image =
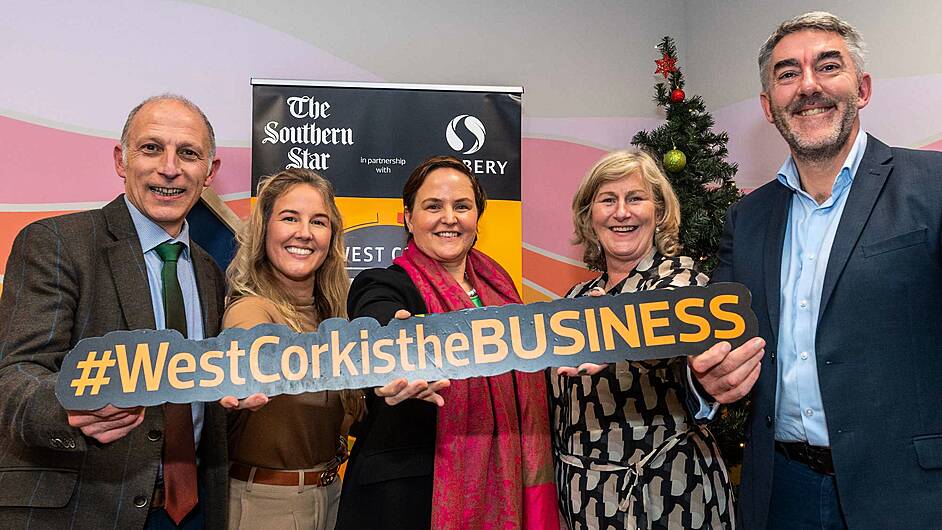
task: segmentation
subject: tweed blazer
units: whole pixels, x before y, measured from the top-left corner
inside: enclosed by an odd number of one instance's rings
[[[850,528],[939,528],[942,517],[942,320],[939,316],[942,303],[942,153],[892,148],[870,136],[835,235],[823,282],[816,337],[816,362],[842,511]],[[753,294],[752,306],[758,318],[759,332],[767,344],[760,376],[752,392],[752,410],[747,426],[738,522],[745,529],[765,529],[772,491],[777,373],[777,337],[779,332],[782,252],[792,192],[776,180],[748,194],[730,209],[719,253],[720,264],[712,277],[713,282],[733,281],[745,284]]]
[[[100,336],[115,330],[153,329],[155,322],[145,264],[139,240],[122,195],[101,209],[44,219],[26,226],[15,239],[6,269],[4,290],[0,302],[0,518],[0,528],[144,528],[161,458],[164,420],[161,407],[147,407],[143,423],[121,439],[104,445],[82,435],[79,429],[68,426],[67,415],[53,393],[64,355],[82,338]],[[199,455],[203,510],[208,529],[226,527],[227,463],[224,410],[216,403],[206,405]],[[196,244],[190,244],[206,336],[218,334],[223,304],[224,280],[213,259]]]

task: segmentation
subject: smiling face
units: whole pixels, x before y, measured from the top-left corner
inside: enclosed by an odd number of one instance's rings
[[[305,184],[295,184],[275,200],[271,215],[266,224],[266,255],[278,280],[291,292],[300,298],[312,296],[315,279],[315,273],[325,260],[330,248],[332,231],[328,210],[325,205],[321,192],[312,186]]]
[[[594,196],[591,208],[591,220],[592,228],[602,248],[609,273],[630,272],[654,245],[654,232],[656,224],[657,210],[653,195],[638,170],[623,178],[602,184]]]
[[[158,100],[144,105],[135,116],[129,128],[126,154],[119,145],[114,148],[114,161],[117,174],[125,180],[125,192],[129,201],[146,216],[160,226],[172,236],[178,235],[188,212],[198,200],[204,188],[212,183],[219,166],[219,159],[209,159],[210,142],[208,130],[199,114],[179,101],[171,100]]]
[[[813,30],[804,30],[785,35],[773,49],[770,61],[769,88],[760,97],[765,115],[769,122],[774,123],[789,145],[794,157],[801,160],[818,161],[830,159],[839,155],[845,147],[849,150],[849,141],[859,130],[858,110],[869,102],[871,91],[870,75],[863,72],[859,75],[844,41],[838,33]]]
[[[405,211],[405,221],[416,245],[422,252],[446,266],[463,267],[466,256],[473,245],[477,234],[477,225],[479,214],[475,202],[475,195],[469,178],[460,172],[450,168],[439,168],[430,172],[417,192],[412,208]]]

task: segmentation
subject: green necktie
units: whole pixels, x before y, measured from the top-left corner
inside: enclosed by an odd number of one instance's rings
[[[165,403],[163,407],[165,423],[165,432],[163,465],[165,504],[165,509],[177,526],[196,505],[198,501],[196,457],[190,404]],[[157,246],[155,250],[163,262],[161,274],[163,302],[165,315],[165,328],[178,330],[183,336],[187,337],[186,315],[184,301],[177,274],[177,263],[185,244],[165,242]]]
[[[163,263],[161,274],[163,303],[165,312],[165,328],[179,331],[183,336],[187,338],[187,329],[185,307],[181,288],[178,280],[177,269],[177,263],[184,248],[184,244],[166,242],[157,246],[155,250]]]

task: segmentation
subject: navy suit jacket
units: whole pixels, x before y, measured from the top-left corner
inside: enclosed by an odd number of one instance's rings
[[[938,528],[942,519],[942,249],[942,153],[891,148],[871,136],[856,175],[834,240],[825,275],[815,344],[817,365],[841,506],[850,528]],[[779,328],[782,249],[792,192],[776,180],[750,193],[729,210],[719,256],[720,264],[712,280],[741,282],[751,290],[760,333],[767,343],[759,379],[752,392],[752,410],[747,424],[739,518],[743,529],[764,529],[770,504],[774,450],[777,336]]]
[[[6,270],[4,289],[0,302],[0,476],[0,528],[68,528],[72,529],[143,528],[161,457],[164,421],[161,407],[147,407],[143,423],[120,440],[102,445],[68,425],[66,412],[55,398],[54,391],[63,357],[81,338],[101,336],[113,330],[153,329],[155,323],[144,258],[138,237],[123,197],[118,197],[102,209],[39,220],[23,229],[14,242]],[[227,513],[227,467],[225,411],[216,403],[207,403],[198,456],[200,460],[199,476],[204,494],[201,498],[207,528],[225,528]],[[222,275],[212,258],[195,244],[190,244],[206,337],[218,334],[225,285]]]

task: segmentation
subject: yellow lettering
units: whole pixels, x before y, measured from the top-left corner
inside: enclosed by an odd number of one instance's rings
[[[281,371],[287,381],[296,381],[305,377],[308,369],[308,360],[306,351],[302,346],[292,345],[283,350],[281,358]],[[291,356],[296,356],[298,360],[297,362],[298,366],[298,370],[292,370],[291,361]]]
[[[675,313],[680,321],[698,327],[697,333],[680,333],[679,338],[681,342],[695,343],[704,341],[709,337],[710,331],[710,326],[709,321],[699,315],[689,313],[687,310],[692,307],[696,307],[700,308],[704,307],[704,300],[696,298],[687,298],[679,301],[675,306]]]
[[[718,295],[710,301],[710,312],[718,319],[733,324],[733,328],[729,330],[715,330],[714,335],[717,339],[734,339],[740,337],[745,330],[745,323],[743,318],[738,314],[724,310],[721,306],[724,304],[739,304],[739,297],[736,295]]]
[[[408,360],[408,350],[407,346],[413,342],[413,338],[407,337],[405,329],[400,329],[399,336],[396,340],[397,345],[399,345],[401,366],[403,370],[410,371],[414,371],[416,367]]]
[[[258,357],[260,348],[267,344],[278,344],[280,341],[279,337],[269,335],[256,338],[251,345],[249,353],[249,359],[251,375],[256,382],[267,383],[276,381],[280,379],[280,374],[266,374],[261,371]]]
[[[608,350],[615,350],[613,331],[616,331],[620,337],[629,347],[634,348],[640,347],[640,341],[634,305],[625,305],[625,323],[618,319],[611,307],[600,307],[599,312],[600,322],[602,330],[605,347]]]
[[[364,329],[360,329],[361,349],[361,362],[362,374],[366,375],[370,373],[370,359],[369,355],[368,330]]]
[[[121,378],[122,388],[125,393],[134,392],[141,372],[143,371],[146,391],[158,391],[169,346],[169,342],[161,342],[158,347],[157,359],[152,367],[148,343],[140,343],[136,346],[133,363],[129,371],[126,348],[124,344],[115,345],[115,352],[117,356],[119,371]]]
[[[206,351],[200,358],[200,368],[205,372],[210,372],[213,374],[213,378],[208,380],[201,379],[199,383],[199,387],[215,387],[222,383],[225,374],[222,368],[216,365],[211,362],[212,359],[220,359],[225,356],[222,351]]]
[[[230,347],[227,351],[226,354],[229,359],[230,369],[230,379],[233,384],[238,385],[245,384],[246,380],[239,374],[239,359],[244,356],[246,352],[238,347],[238,341],[230,341]]]
[[[178,376],[180,373],[191,373],[195,372],[196,359],[191,353],[185,352],[180,352],[173,355],[170,359],[167,373],[170,386],[176,389],[187,389],[195,386],[194,381],[181,381]],[[183,363],[183,367],[179,366]]]
[[[556,355],[571,355],[579,353],[585,348],[586,341],[584,335],[577,329],[566,327],[561,322],[565,320],[579,320],[579,312],[574,310],[565,310],[557,312],[550,317],[550,329],[555,334],[572,340],[573,344],[566,346],[555,345],[553,353]]]
[[[467,337],[462,333],[453,333],[445,338],[445,350],[444,352],[446,360],[453,366],[465,366],[469,364],[469,360],[455,355],[456,353],[468,351],[469,346]]]
[[[339,343],[339,333],[336,329],[331,332],[331,343],[332,371],[334,377],[340,377],[340,367],[341,363],[345,364],[350,375],[359,375],[349,355],[356,343],[349,343],[341,350]]]
[[[507,344],[502,338],[505,330],[504,325],[500,320],[494,319],[482,319],[471,322],[474,347],[474,356],[476,364],[484,364],[502,361],[507,356],[508,350]],[[494,352],[486,354],[484,350],[486,346],[493,346],[496,348]],[[492,329],[493,333],[489,335],[485,336],[483,332],[486,329]]]
[[[321,378],[320,363],[320,355],[328,350],[328,344],[323,344],[319,345],[311,345],[311,378]]]
[[[511,348],[518,357],[522,359],[534,359],[538,358],[544,354],[546,350],[546,339],[544,317],[542,314],[535,314],[533,320],[536,338],[536,345],[531,349],[527,350],[522,341],[519,317],[514,316],[509,318],[511,337]]]
[[[600,347],[597,327],[596,322],[596,316],[594,310],[590,308],[584,310],[589,346],[590,351],[596,352],[600,351]]]
[[[642,325],[644,332],[645,345],[649,346],[668,345],[676,343],[674,335],[661,336],[657,336],[653,333],[655,328],[669,326],[669,318],[654,318],[651,314],[655,311],[662,311],[670,309],[667,301],[641,303],[639,306]]]
[[[379,374],[383,374],[391,372],[395,368],[396,360],[394,355],[382,350],[383,347],[392,346],[394,342],[392,339],[385,338],[383,339],[379,339],[374,342],[372,352],[374,357],[385,362],[385,366],[374,366],[374,373]]]
[[[416,341],[418,353],[418,367],[423,370],[426,366],[426,360],[427,354],[425,349],[427,345],[431,344],[432,348],[435,366],[442,368],[442,349],[441,342],[438,336],[432,335],[426,337],[424,333],[424,325],[419,323],[416,327]]]

